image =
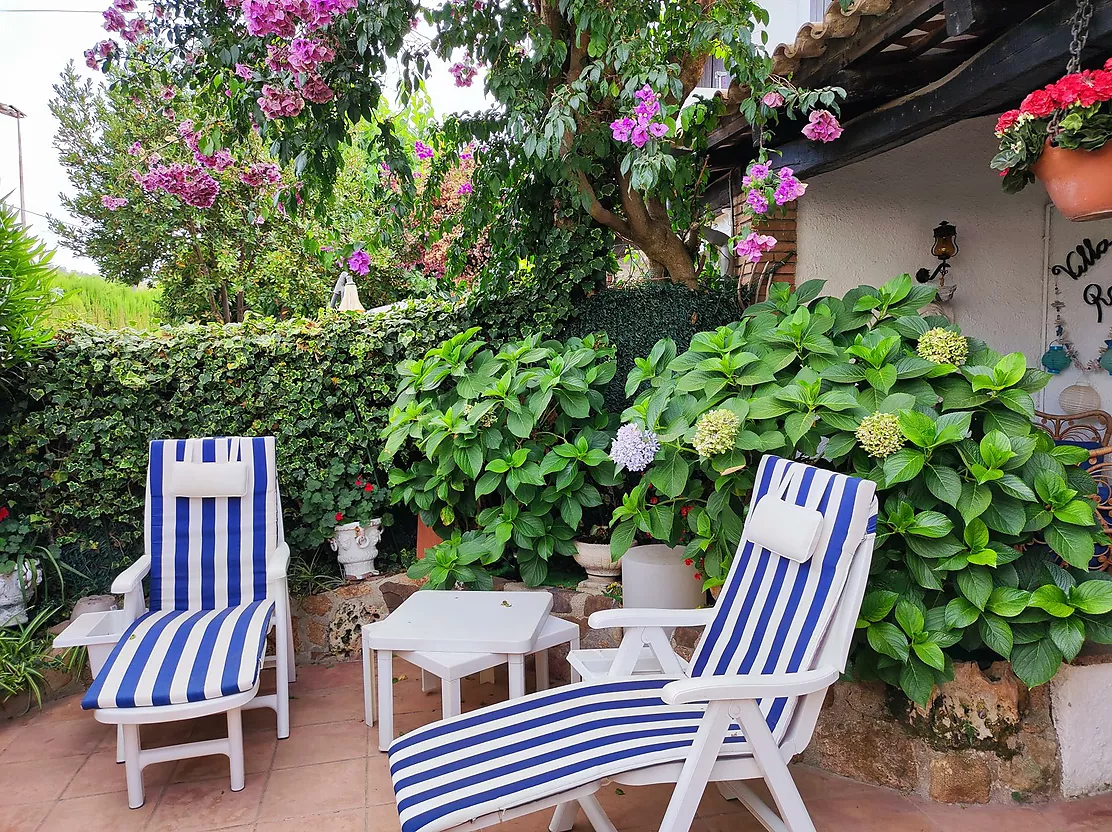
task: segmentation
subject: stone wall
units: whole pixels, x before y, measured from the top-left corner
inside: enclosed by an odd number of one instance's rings
[[[1036,800],[1059,795],[1061,765],[1051,711],[1051,694],[1047,685],[1030,691],[1016,678],[1006,662],[995,663],[985,670],[969,662],[955,664],[955,680],[937,688],[927,709],[910,703],[899,693],[881,683],[838,682],[829,693],[812,742],[801,757],[803,761],[853,779],[916,794],[944,803],[979,803]]]

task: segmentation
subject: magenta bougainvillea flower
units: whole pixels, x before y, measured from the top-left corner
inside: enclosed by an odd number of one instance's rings
[[[422,141],[416,140],[414,147],[415,153],[418,159],[423,160],[432,159],[435,155],[433,149]]]
[[[738,255],[752,263],[759,262],[764,252],[769,251],[778,243],[774,237],[756,232],[751,232],[747,237],[736,244],[735,250]]]
[[[370,258],[367,252],[361,249],[357,249],[347,258],[347,264],[351,271],[362,276],[368,275],[370,268]]]
[[[115,211],[129,204],[126,198],[105,195],[101,197],[101,203],[103,207],[110,211]]]
[[[809,122],[802,130],[803,135],[813,141],[828,143],[836,140],[842,135],[843,129],[835,115],[827,110],[815,110],[810,113]]]

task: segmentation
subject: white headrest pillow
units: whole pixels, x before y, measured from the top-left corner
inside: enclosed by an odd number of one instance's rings
[[[239,497],[246,496],[248,492],[249,466],[247,462],[174,462],[169,463],[164,482],[164,494],[168,496],[195,497]]]
[[[794,504],[783,499],[788,487],[789,477],[785,474],[776,493],[769,492],[757,502],[746,521],[744,529],[744,538],[779,555],[800,563],[805,562],[811,558],[822,534],[824,517],[818,510]]]

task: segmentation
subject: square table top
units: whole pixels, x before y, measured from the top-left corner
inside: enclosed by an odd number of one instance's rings
[[[546,591],[525,592],[465,591],[461,592],[417,591],[383,620],[364,625],[361,633],[367,646],[377,650],[510,653],[517,654],[529,653],[551,610],[553,597]]]

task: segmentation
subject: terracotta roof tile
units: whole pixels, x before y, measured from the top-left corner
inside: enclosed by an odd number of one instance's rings
[[[825,52],[829,41],[848,38],[854,34],[864,16],[878,16],[888,12],[893,0],[855,0],[844,13],[838,0],[831,0],[822,21],[805,23],[799,30],[793,43],[778,45],[773,53],[773,73],[781,75],[787,75],[798,71],[803,60],[821,57]]]

